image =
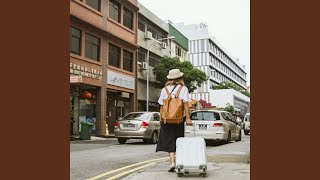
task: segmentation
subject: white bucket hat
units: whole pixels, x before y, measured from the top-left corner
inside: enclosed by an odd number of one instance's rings
[[[169,71],[169,75],[167,75],[167,78],[170,79],[176,79],[182,77],[184,73],[180,72],[180,70],[178,69],[173,69]]]

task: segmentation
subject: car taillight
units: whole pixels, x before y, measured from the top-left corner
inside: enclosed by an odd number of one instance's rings
[[[218,127],[222,125],[222,123],[214,123],[213,127]]]
[[[144,121],[142,121],[141,127],[148,127],[148,123],[147,123]]]
[[[116,120],[115,127],[118,127],[118,122]]]

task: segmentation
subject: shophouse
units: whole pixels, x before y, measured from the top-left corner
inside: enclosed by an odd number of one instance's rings
[[[151,83],[155,81],[155,77],[152,70],[153,70],[154,66],[160,63],[162,57],[166,56],[170,57],[171,55],[170,47],[172,39],[169,36],[169,27],[167,23],[166,23],[146,8],[141,4],[139,4],[138,21],[138,42],[139,48],[138,53],[137,72],[138,106],[138,111],[159,111],[159,107],[158,100],[161,89],[155,88]]]
[[[70,103],[74,122],[73,127],[73,133],[78,134],[81,129],[80,121],[92,121],[94,125],[93,133],[97,135],[105,135],[106,131],[106,123],[111,134],[113,131],[115,122],[118,118],[131,111],[137,111],[137,70],[136,72],[138,41],[137,37],[138,21],[138,4],[137,0],[70,0]]]

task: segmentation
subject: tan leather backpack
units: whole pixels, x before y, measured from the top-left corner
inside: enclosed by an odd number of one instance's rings
[[[180,86],[180,87],[175,95],[175,96],[173,99],[170,94],[167,87],[165,87],[165,90],[168,95],[168,98],[163,100],[163,104],[162,108],[161,117],[165,125],[166,123],[171,124],[179,124],[183,122],[183,115],[184,107],[183,100],[178,98],[181,90],[183,86]]]

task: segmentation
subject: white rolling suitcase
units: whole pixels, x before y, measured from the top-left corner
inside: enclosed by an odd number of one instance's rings
[[[176,144],[176,173],[177,173],[179,177],[186,174],[198,174],[204,177],[206,176],[207,165],[206,152],[206,144],[204,138],[200,137],[182,137],[177,139]]]

